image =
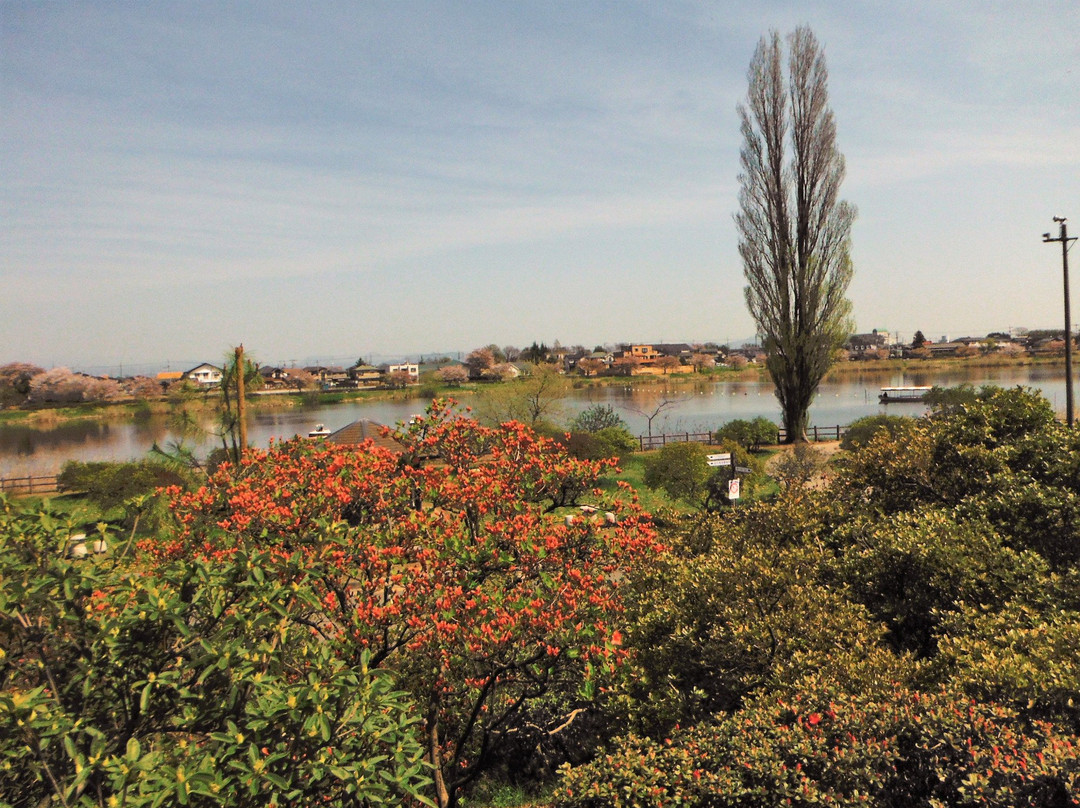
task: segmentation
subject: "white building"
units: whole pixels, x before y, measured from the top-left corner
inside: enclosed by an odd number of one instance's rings
[[[410,380],[415,382],[419,381],[419,365],[416,363],[407,363],[393,364],[387,365],[387,373],[391,374],[400,372],[405,373],[409,376]]]
[[[221,383],[223,376],[221,369],[209,363],[203,363],[187,371],[183,374],[183,378],[190,380],[201,386],[209,386],[218,385]]]

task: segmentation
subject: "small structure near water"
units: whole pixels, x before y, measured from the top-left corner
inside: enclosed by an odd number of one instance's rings
[[[925,397],[933,388],[929,386],[902,386],[900,387],[883,387],[880,389],[879,400],[882,404],[908,402],[921,402]]]

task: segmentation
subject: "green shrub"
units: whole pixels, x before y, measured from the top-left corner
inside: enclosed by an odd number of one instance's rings
[[[639,443],[625,428],[609,427],[594,433],[583,431],[559,432],[557,427],[547,424],[545,432],[559,444],[565,447],[571,456],[584,460],[599,460],[620,457],[632,453]]]
[[[836,571],[856,599],[889,628],[888,640],[897,650],[913,652],[924,658],[936,653],[940,622],[964,603],[980,604],[998,609],[1015,597],[1026,601],[1036,596],[1048,571],[1045,563],[1035,552],[1018,552],[1006,546],[989,525],[977,520],[958,520],[949,511],[924,508],[914,512],[854,520],[829,539],[840,549]]]
[[[709,492],[709,481],[715,474],[715,470],[707,465],[708,450],[702,444],[690,442],[681,442],[665,446],[653,455],[646,457],[644,479],[645,484],[651,488],[662,488],[671,498],[691,503],[700,507],[707,501]]]
[[[661,488],[673,499],[680,500],[704,509],[711,510],[723,507],[729,503],[727,496],[728,482],[731,476],[731,467],[710,467],[707,462],[708,449],[702,444],[691,442],[680,442],[665,446],[654,454],[645,458],[644,483],[651,488]],[[745,498],[751,497],[761,481],[760,464],[743,448],[734,442],[730,441],[722,445],[724,449],[730,452],[735,465],[753,469],[751,474],[743,478],[741,495]]]
[[[594,433],[610,428],[619,428],[626,429],[626,425],[620,416],[616,413],[611,405],[596,404],[578,414],[571,422],[571,430]]]
[[[575,431],[561,436],[556,439],[559,444],[563,445],[571,456],[583,460],[598,460],[612,457],[614,453],[610,444],[593,434],[586,432]]]
[[[869,442],[874,436],[881,432],[885,432],[893,437],[914,420],[910,417],[879,414],[864,417],[857,419],[850,424],[841,441],[840,447],[845,450],[855,450]]]
[[[932,411],[941,414],[949,414],[960,411],[963,407],[976,401],[979,395],[972,385],[964,384],[953,387],[946,387],[934,386],[925,396],[923,401]]]
[[[745,449],[752,451],[758,451],[764,445],[778,443],[778,427],[768,419],[762,416],[757,416],[753,420],[737,419],[730,421],[714,433],[714,439],[718,444],[727,441],[733,441]]]
[[[180,473],[163,464],[145,460],[132,462],[88,462],[70,461],[64,465],[58,479],[58,488],[62,491],[83,491],[89,500],[106,512],[122,505],[129,500],[151,492],[160,487],[184,484],[185,480]]]
[[[898,683],[880,684],[859,693],[838,689],[825,677],[810,677],[790,698],[764,694],[734,714],[675,731],[662,741],[628,735],[618,740],[611,753],[577,769],[565,767],[562,787],[556,796],[560,804],[593,808],[658,808],[675,805],[717,808],[779,808],[792,805],[876,806],[951,806],[955,808],[998,808],[1075,805],[1080,793],[1080,756],[1076,756],[1075,737],[1068,727],[1042,721],[1025,721],[1009,705],[979,702],[944,688],[920,690]]]
[[[639,448],[639,440],[624,427],[613,426],[615,427],[607,427],[596,432],[595,436],[610,446],[611,450],[610,456],[616,456],[621,457],[632,453]]]
[[[269,553],[242,551],[129,566],[68,558],[62,550],[73,526],[49,514],[21,514],[0,495],[0,635],[5,639],[0,664],[0,793],[25,805],[195,805],[264,806],[268,805],[399,806],[421,793],[432,782],[417,735],[415,709],[384,670],[369,670],[367,652],[349,663],[341,659],[305,619],[323,608],[324,593],[305,580],[299,564],[291,576],[263,574],[272,564]]]

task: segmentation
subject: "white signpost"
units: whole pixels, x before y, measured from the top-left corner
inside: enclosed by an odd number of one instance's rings
[[[707,455],[707,465],[711,467],[729,466],[732,462],[731,452]]]
[[[729,500],[737,500],[740,496],[740,478],[732,478],[728,484],[728,496]]]

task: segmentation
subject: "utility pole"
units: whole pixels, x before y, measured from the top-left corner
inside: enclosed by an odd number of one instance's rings
[[[1074,424],[1073,374],[1072,369],[1072,339],[1070,309],[1070,294],[1067,256],[1068,258],[1069,242],[1076,241],[1076,237],[1070,238],[1067,235],[1066,217],[1054,217],[1053,221],[1060,225],[1060,232],[1058,238],[1052,238],[1049,232],[1042,235],[1045,243],[1061,242],[1062,251],[1064,290],[1065,358],[1066,362],[1066,424],[1071,428]]]

